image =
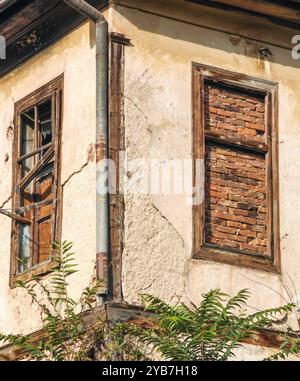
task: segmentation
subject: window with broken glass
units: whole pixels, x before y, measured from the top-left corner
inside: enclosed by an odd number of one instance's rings
[[[62,78],[59,78],[25,98],[16,104],[15,111],[14,175],[13,194],[13,210],[10,216],[13,220],[12,263],[12,273],[13,277],[35,272],[39,273],[46,272],[51,262],[51,245],[53,241],[59,238],[60,230],[60,164],[59,166],[61,118]]]

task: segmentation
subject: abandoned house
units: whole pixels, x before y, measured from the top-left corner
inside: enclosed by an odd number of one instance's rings
[[[72,241],[80,271],[71,278],[70,291],[76,298],[95,276],[105,280],[99,294],[99,304],[106,302],[113,315],[140,304],[140,295],[146,293],[158,296],[169,302],[180,300],[197,304],[205,291],[218,287],[232,295],[243,287],[251,291],[250,305],[257,309],[282,305],[300,290],[300,199],[299,195],[300,179],[300,55],[297,49],[300,39],[300,4],[298,0],[189,0],[91,0],[87,1],[35,0],[0,0],[0,34],[5,42],[5,55],[0,61],[0,332],[31,334],[41,329],[40,315],[23,291],[15,287],[18,280],[28,281],[33,274],[47,277],[51,264],[51,243],[55,240]],[[238,354],[240,359],[258,359],[277,345],[275,332],[260,335]],[[0,356],[12,351],[6,346],[0,349]],[[296,320],[289,323],[298,329]]]

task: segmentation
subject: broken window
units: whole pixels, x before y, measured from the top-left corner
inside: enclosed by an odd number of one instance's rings
[[[12,246],[13,262],[13,277],[40,269],[39,273],[47,271],[47,264],[51,264],[51,246],[53,241],[59,239],[60,229],[60,168],[59,164],[60,150],[60,116],[62,89],[62,78],[59,78],[16,104],[15,117],[14,171],[13,208],[12,213],[7,213],[13,220],[13,242]]]
[[[194,254],[198,257],[238,265],[273,270],[279,270],[278,227],[278,208],[275,203],[278,202],[276,162],[277,150],[277,139],[275,111],[276,97],[276,86],[270,83],[253,79],[245,76],[240,76],[219,70],[195,65],[194,70],[194,142],[195,158],[204,160],[205,174],[201,180],[205,195],[203,203],[194,207]]]

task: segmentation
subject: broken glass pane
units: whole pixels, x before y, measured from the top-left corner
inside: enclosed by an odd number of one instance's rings
[[[25,206],[34,202],[35,202],[34,185],[35,181],[36,180],[32,179],[21,192],[21,206]],[[25,171],[24,175],[28,174]],[[23,161],[22,163],[22,169],[23,167]],[[23,175],[23,173],[21,174]],[[23,177],[25,176],[21,176]]]
[[[17,265],[18,273],[21,273],[29,269],[30,251],[30,244],[31,240],[30,231],[30,225],[28,225],[20,224],[19,237],[19,246],[18,259],[17,257],[18,263]]]
[[[52,142],[52,103],[51,99],[49,99],[39,105],[38,108],[38,115],[39,137],[40,135],[39,141],[40,147],[42,147]],[[46,152],[42,152],[42,156]]]
[[[32,190],[34,189],[34,185],[33,182],[35,181],[31,181],[25,189],[20,192],[21,197],[20,200],[20,207],[28,207],[34,203],[35,201],[36,203],[36,196],[34,192]],[[23,214],[22,212],[22,216],[28,219],[31,219],[32,217],[31,211],[30,210],[26,210]]]
[[[21,114],[21,140],[20,155],[22,156],[33,152],[35,148],[35,144],[34,140],[35,136],[35,115],[34,108],[33,108]],[[33,157],[30,157],[22,162],[22,178],[33,168],[34,161]]]

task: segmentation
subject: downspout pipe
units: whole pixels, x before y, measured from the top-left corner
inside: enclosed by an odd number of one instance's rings
[[[108,139],[109,135],[108,130],[109,126],[108,111],[108,95],[109,89],[108,80],[109,76],[108,43],[108,23],[101,12],[83,0],[65,0],[63,1],[94,22],[96,26],[96,147],[95,145],[96,153],[96,272],[100,285],[98,294],[99,302],[103,303],[106,299],[108,295],[108,274],[109,252],[109,205],[108,182],[108,164],[109,150]]]
[[[4,10],[12,5],[18,1],[19,0],[0,0],[0,12],[4,11]]]

